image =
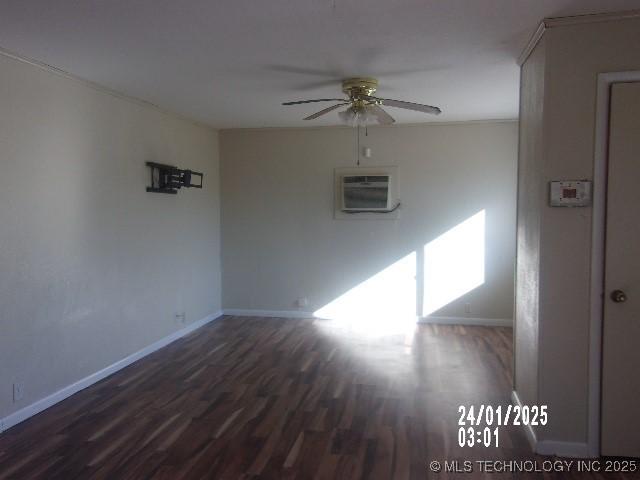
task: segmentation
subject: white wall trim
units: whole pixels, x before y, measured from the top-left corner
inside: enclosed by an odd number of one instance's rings
[[[378,124],[369,126],[369,130],[376,129],[409,128],[417,128],[429,126],[437,127],[444,126],[460,126],[490,124],[518,123],[519,118],[496,118],[494,119],[460,120],[441,121],[431,120],[420,122],[410,122],[404,123],[398,122],[387,125],[382,125]],[[237,132],[268,131],[297,131],[304,130],[308,131],[317,130],[325,130],[330,129],[345,130],[354,129],[349,125],[341,125],[322,125],[308,126],[304,125],[296,126],[278,126],[256,127],[239,127],[221,128],[218,132],[229,133]]]
[[[29,405],[5,417],[0,420],[0,433],[54,405],[76,393],[92,385],[150,354],[160,349],[205,325],[219,318],[223,315],[222,311],[218,311],[179,330],[120,360],[80,380],[61,389],[56,392]]]
[[[633,10],[628,10],[591,14],[557,17],[550,17],[545,19],[544,22],[547,28],[594,23],[621,20],[640,17],[640,9],[631,9]]]
[[[640,17],[640,9],[614,12],[609,12],[597,14],[590,14],[571,16],[546,18],[541,21],[536,30],[517,59],[517,64],[521,66],[524,63],[540,41],[546,31],[550,28],[576,25],[612,21],[621,20]]]
[[[583,442],[568,442],[556,441],[542,440],[537,442],[536,448],[535,452],[540,455],[576,458],[590,458],[588,444]]]
[[[242,309],[224,309],[224,315],[257,317],[268,317],[291,318],[316,318],[316,316],[311,312],[292,310],[286,310],[282,311],[276,310],[264,310]]]
[[[538,440],[536,434],[531,425],[523,425],[525,434],[533,452],[542,455],[553,455],[562,457],[581,458],[586,458],[590,457],[589,453],[588,444],[581,442],[569,442],[542,440]],[[523,405],[515,389],[511,395],[513,404],[522,408]]]
[[[97,91],[140,106],[154,109],[164,114],[173,116],[201,127],[212,129],[216,129],[212,126],[203,122],[166,109],[160,106],[145,100],[122,93],[100,84],[80,77],[58,68],[40,61],[27,57],[15,52],[6,49],[0,46],[0,55],[35,67],[48,72],[68,79]]]
[[[427,316],[418,318],[418,323],[452,325],[481,326],[513,327],[513,319],[486,318],[474,317],[434,316]]]
[[[523,425],[527,439],[533,452],[537,452],[537,445],[538,443],[536,434],[531,425]],[[514,405],[522,408],[523,405],[516,391],[514,389],[511,394],[511,398]]]
[[[417,317],[416,322],[421,323],[457,325],[498,326],[511,327],[514,321],[510,319],[499,319],[472,317],[426,316],[428,317]],[[259,317],[301,318],[320,318],[312,312],[299,311],[293,310],[263,310],[241,309],[224,309],[224,315]]]
[[[537,28],[527,43],[525,47],[517,59],[517,63],[520,67],[524,64],[539,42],[543,36],[546,30],[546,25],[544,20],[540,22]]]
[[[596,116],[594,154],[593,199],[590,298],[589,357],[588,429],[587,444],[588,448],[585,456],[596,457],[600,455],[600,440],[601,366],[602,345],[604,276],[606,217],[606,201],[610,99],[611,86],[615,83],[640,82],[640,71],[629,71],[627,72],[612,72],[598,74],[597,81]]]

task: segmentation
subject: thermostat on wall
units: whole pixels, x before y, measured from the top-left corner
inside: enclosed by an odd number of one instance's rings
[[[581,180],[577,181],[550,181],[550,205],[564,207],[579,207],[591,205],[591,181]]]

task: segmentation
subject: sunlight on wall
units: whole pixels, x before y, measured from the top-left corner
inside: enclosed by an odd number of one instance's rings
[[[423,316],[429,315],[477,287],[483,284],[485,280],[485,210],[481,211],[424,246],[424,269]]]
[[[403,333],[408,328],[415,326],[416,316],[416,253],[412,252],[355,287],[315,312],[316,317],[338,321],[356,331],[360,331],[364,334],[379,335],[398,333]]]
[[[427,316],[483,284],[485,280],[485,211],[482,210],[425,245],[422,253],[412,252],[313,313],[315,317],[334,321],[328,327],[345,328],[364,336],[375,336],[410,333],[416,324],[418,306],[422,304],[422,316]],[[423,274],[422,289],[417,296],[417,274]],[[423,260],[422,266],[416,263]]]

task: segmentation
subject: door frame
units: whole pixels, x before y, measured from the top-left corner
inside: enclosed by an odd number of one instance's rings
[[[601,402],[602,359],[602,333],[604,318],[605,255],[607,174],[608,170],[608,149],[610,106],[611,86],[616,83],[640,82],[640,71],[626,71],[622,72],[610,72],[598,74],[597,83],[593,182],[592,233],[590,295],[589,360],[588,429],[587,445],[589,456],[594,457],[600,456]]]

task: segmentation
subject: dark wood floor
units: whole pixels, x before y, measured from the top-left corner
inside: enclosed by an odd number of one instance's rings
[[[476,404],[506,405],[510,403],[512,354],[511,329],[419,325],[412,334],[370,337],[327,321],[224,317],[0,435],[0,478],[57,479],[200,479],[287,478],[396,479],[452,478],[456,475],[429,473],[430,460],[522,459],[533,458],[520,427],[503,427],[500,432],[501,448],[460,448],[457,444],[458,405]],[[459,478],[505,478],[476,472]]]

